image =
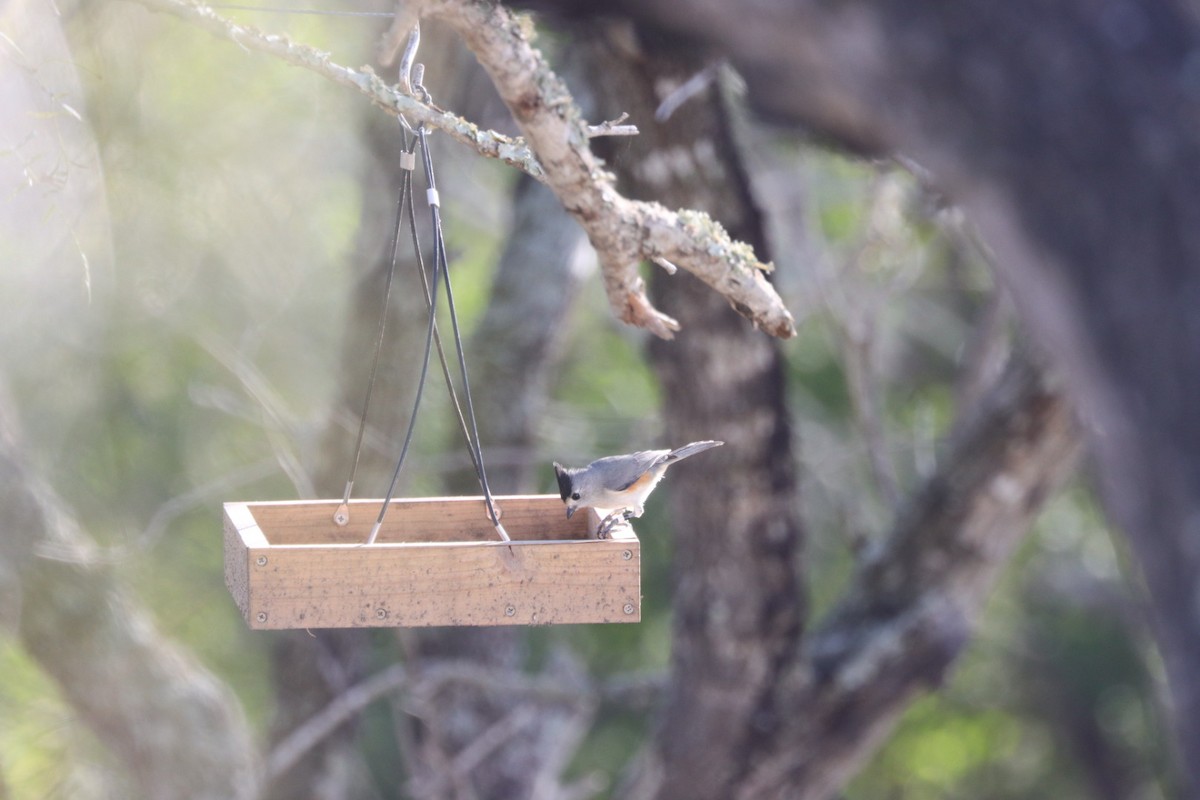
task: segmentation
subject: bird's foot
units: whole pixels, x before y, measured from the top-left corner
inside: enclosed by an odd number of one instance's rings
[[[632,510],[626,509],[622,511],[613,512],[603,519],[597,529],[597,539],[604,539],[610,538],[612,530],[619,525],[627,524],[629,519],[639,516]]]

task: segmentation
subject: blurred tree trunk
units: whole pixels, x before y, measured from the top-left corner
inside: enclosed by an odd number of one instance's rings
[[[536,492],[534,447],[554,368],[561,356],[562,344],[575,299],[584,279],[594,272],[595,261],[582,231],[547,188],[527,176],[520,176],[512,196],[513,222],[492,285],[486,313],[472,340],[471,352],[480,390],[476,396],[481,434],[491,450],[502,455],[488,475],[494,475],[493,490],[499,493]]]
[[[827,623],[802,642],[804,614],[800,526],[781,360],[777,342],[754,331],[718,298],[681,276],[655,275],[656,303],[684,324],[676,342],[652,341],[651,356],[664,385],[664,416],[670,445],[708,437],[726,439],[727,447],[689,465],[691,480],[677,474],[669,484],[677,529],[675,613],[671,688],[657,734],[625,793],[631,798],[827,798],[855,773],[918,689],[936,684],[961,650],[996,573],[1047,498],[1074,467],[1077,430],[1065,401],[1044,386],[1032,367],[1018,363],[965,423],[942,471],[909,499],[888,539],[860,563],[860,573]],[[594,70],[609,106],[605,111],[628,110],[643,127],[641,137],[610,150],[611,162],[629,194],[708,211],[738,238],[764,249],[764,238],[718,84],[698,93],[663,124],[648,124],[665,93],[699,72],[704,62],[646,33],[615,25],[593,41]],[[992,481],[1005,481],[1012,493],[998,506],[992,495]]]
[[[656,306],[683,324],[675,341],[651,340],[649,354],[663,387],[664,446],[671,447],[702,439],[720,439],[727,445],[678,469],[667,483],[674,531],[675,609],[670,691],[659,729],[629,795],[635,797],[727,797],[742,768],[734,754],[753,752],[755,738],[771,735],[779,723],[770,696],[800,635],[806,611],[798,563],[803,539],[782,354],[778,340],[761,334],[716,294],[684,272],[670,276],[655,266],[651,288]],[[708,213],[736,239],[752,244],[761,259],[768,259],[762,219],[751,195],[725,107],[715,86],[681,106],[666,124],[652,121],[664,87],[679,87],[705,66],[695,57],[659,50],[623,26],[612,26],[584,38],[606,118],[628,111],[642,132],[631,141],[611,142],[605,153],[627,196],[658,201],[671,208],[694,208]]]
[[[1088,422],[1110,512],[1128,533],[1150,591],[1156,635],[1170,681],[1181,756],[1200,792],[1200,549],[1200,417],[1194,411],[1200,390],[1200,270],[1200,240],[1194,220],[1200,218],[1200,91],[1195,68],[1200,36],[1194,4],[1172,0],[1102,4],[1083,0],[1053,4],[892,0],[754,6],[661,0],[609,3],[604,14],[621,13],[731,62],[746,80],[751,101],[763,113],[867,153],[902,153],[930,171],[933,181],[973,215],[1028,326],[1064,371]],[[588,3],[543,0],[539,5],[596,14]]]

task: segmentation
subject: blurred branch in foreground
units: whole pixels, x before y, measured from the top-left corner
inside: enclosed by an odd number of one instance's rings
[[[147,615],[121,586],[122,580],[115,567],[91,558],[93,544],[52,491],[26,469],[26,459],[15,437],[5,430],[0,433],[0,503],[10,530],[22,535],[4,535],[0,566],[11,572],[4,588],[19,610],[19,641],[56,684],[81,720],[121,760],[146,797],[210,798],[247,798],[256,796],[259,767],[249,728],[234,697],[224,685],[157,631]]]

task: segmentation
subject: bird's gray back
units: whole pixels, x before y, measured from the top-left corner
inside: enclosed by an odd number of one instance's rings
[[[617,490],[626,488],[649,470],[661,464],[671,452],[667,450],[647,450],[620,456],[611,456],[598,459],[585,468],[589,479],[598,481],[597,488]]]

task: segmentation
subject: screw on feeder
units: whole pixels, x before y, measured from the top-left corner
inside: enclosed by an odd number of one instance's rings
[[[260,612],[256,615],[256,619],[258,623],[265,623],[268,618],[267,612]]]
[[[376,618],[382,620],[387,618],[388,614],[387,610],[383,608],[378,608],[375,613]]]
[[[515,606],[510,604],[511,605],[506,606],[505,611],[505,615],[509,617],[515,616],[516,610]]]
[[[266,565],[269,561],[265,555],[259,555],[256,560],[256,564],[261,567]]]
[[[634,604],[630,603],[625,603],[623,610],[626,615],[630,615],[634,613],[635,609]]]
[[[627,549],[622,551],[622,558],[627,561],[632,559],[632,551]]]

